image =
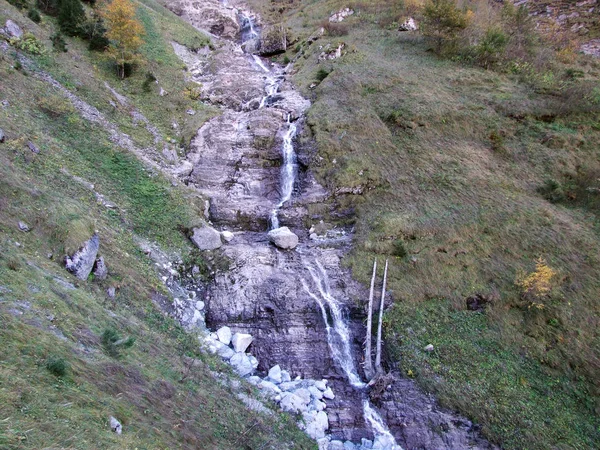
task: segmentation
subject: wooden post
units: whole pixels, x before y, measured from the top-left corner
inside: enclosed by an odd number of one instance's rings
[[[368,307],[368,313],[366,334],[365,349],[365,364],[364,368],[366,377],[370,380],[374,374],[372,363],[372,351],[371,347],[372,337],[372,315],[374,292],[374,287],[376,275],[377,263],[376,258],[374,261],[373,270],[370,288]]]
[[[381,347],[382,329],[382,325],[384,305],[385,294],[386,288],[387,275],[388,265],[388,260],[386,259],[382,289],[381,296],[379,315],[379,319],[377,335],[377,340],[376,347],[377,345],[376,354],[376,360],[375,362],[376,370],[379,374],[382,370],[381,365]]]

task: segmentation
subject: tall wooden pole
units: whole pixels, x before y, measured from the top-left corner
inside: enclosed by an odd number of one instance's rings
[[[370,288],[368,307],[368,313],[366,334],[365,349],[365,365],[364,367],[366,376],[369,380],[374,374],[372,363],[372,351],[371,347],[372,337],[372,315],[374,292],[374,288],[376,275],[377,263],[376,258],[374,261],[373,270]]]
[[[386,259],[382,289],[381,296],[379,315],[378,332],[377,330],[376,357],[375,365],[378,373],[382,371],[381,364],[381,347],[382,329],[382,325],[384,305],[385,294],[386,288],[387,275],[388,265],[388,260]]]

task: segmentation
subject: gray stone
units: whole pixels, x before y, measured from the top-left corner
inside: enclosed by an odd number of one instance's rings
[[[19,25],[18,25],[13,21],[9,19],[10,20],[7,20],[5,25],[4,30],[8,36],[12,38],[16,38],[20,39],[23,35],[23,31]]]
[[[307,412],[307,407],[301,398],[294,394],[289,392],[287,392],[282,394],[282,398],[280,404],[282,410],[287,412],[298,413]]]
[[[223,326],[216,331],[216,334],[219,341],[226,345],[228,345],[231,343],[232,333],[231,329],[227,326]]]
[[[282,382],[282,373],[281,369],[279,365],[275,365],[269,370],[268,375],[269,380],[273,382],[278,384]]]
[[[115,418],[116,417],[110,416],[110,427],[112,431],[119,435],[121,435],[122,431],[122,427],[121,423]]]
[[[232,232],[228,231],[222,231],[221,233],[221,237],[223,241],[227,243],[232,241],[234,239],[234,235]]]
[[[315,388],[316,386],[319,390],[324,391],[327,389],[327,381],[325,380],[318,380],[316,381],[315,382]]]
[[[262,390],[266,392],[266,393],[271,396],[282,393],[281,392],[281,390],[273,383],[269,381],[265,380],[264,380],[259,383],[257,387]]]
[[[410,17],[408,19],[399,26],[399,31],[416,31],[418,30],[418,26],[414,18]]]
[[[30,231],[30,227],[25,222],[19,221],[18,223],[18,227],[21,231],[25,232],[29,232]]]
[[[257,376],[251,376],[246,380],[250,383],[257,386],[259,384],[262,382],[261,378]]]
[[[67,256],[65,259],[65,265],[66,269],[78,278],[82,280],[86,280],[94,266],[100,243],[98,234],[94,234],[89,240],[85,242],[81,249],[76,252],[71,256]]]
[[[104,280],[107,278],[108,274],[108,270],[103,257],[101,255],[100,257],[96,259],[95,264],[93,269],[93,273],[96,279],[100,280]]]
[[[314,399],[308,405],[309,410],[320,411],[322,411],[326,409],[326,404],[320,400]]]
[[[318,400],[321,400],[323,397],[323,392],[320,390],[315,386],[310,386],[308,389],[312,397]]]
[[[1,128],[0,131],[0,143],[1,143],[5,142],[6,136],[3,130]]]
[[[294,249],[298,244],[298,236],[290,231],[288,227],[282,227],[269,231],[268,236],[270,241],[275,245],[280,248],[285,249]]]
[[[329,386],[323,393],[323,397],[326,399],[332,400],[336,397],[335,396],[331,388]]]
[[[365,449],[371,449],[373,445],[373,443],[372,441],[365,438],[362,438],[361,441],[361,446]]]
[[[304,405],[308,405],[310,403],[311,399],[311,394],[309,390],[305,388],[301,388],[294,391],[293,390],[293,394],[301,398]]]
[[[253,369],[257,369],[259,364],[257,358],[252,355],[248,355],[248,357],[250,361],[253,368]]]
[[[112,286],[106,290],[106,292],[107,296],[112,299],[114,299],[116,294],[116,288]]]
[[[281,382],[289,382],[291,381],[291,377],[288,371],[284,370],[282,370],[281,373]]]
[[[344,444],[344,450],[356,450],[356,446],[353,442],[349,441],[345,441]]]
[[[288,381],[290,382],[285,382],[281,383],[279,387],[284,391],[291,391],[295,389],[299,386],[300,382],[298,381]]]
[[[315,419],[308,424],[307,423],[306,432],[307,434],[314,439],[319,439],[325,437],[325,432],[329,427],[329,423],[327,414],[323,411],[319,411],[316,415]]]
[[[336,13],[329,17],[329,22],[333,23],[337,23],[342,22],[345,18],[354,14],[354,10],[351,9],[347,7],[341,9]]]
[[[235,353],[229,361],[236,373],[243,377],[244,376],[249,375],[254,371],[252,364],[247,354],[241,353]]]
[[[28,141],[26,145],[30,150],[32,152],[36,154],[39,154],[40,152],[39,148],[32,142],[30,141]]]
[[[232,337],[231,341],[234,349],[237,352],[245,352],[250,344],[252,343],[253,339],[252,335],[241,333],[235,333]]]
[[[187,177],[192,173],[193,169],[193,164],[188,161],[183,161],[180,165],[172,169],[172,173],[177,177],[179,178],[183,178]]]
[[[192,242],[201,250],[212,250],[220,248],[222,244],[220,234],[219,232],[211,227],[207,226],[204,226],[200,228],[193,228],[193,234],[191,238]]]
[[[217,349],[217,354],[222,358],[226,360],[230,360],[235,354],[234,350],[227,346],[227,345],[223,345]]]
[[[329,443],[328,450],[345,450],[344,444],[342,441],[334,440]]]
[[[258,45],[258,53],[262,56],[267,57],[286,52],[287,46],[287,36],[283,25],[267,26],[262,31],[259,44]]]
[[[434,346],[431,344],[429,344],[423,349],[427,352],[432,352],[434,350]]]

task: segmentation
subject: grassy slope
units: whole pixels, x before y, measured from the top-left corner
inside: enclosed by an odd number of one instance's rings
[[[373,258],[391,255],[389,286],[395,302],[386,315],[386,339],[394,360],[425,387],[437,394],[444,405],[456,408],[483,425],[485,435],[509,449],[597,448],[600,444],[597,398],[600,350],[599,323],[600,262],[599,213],[596,203],[551,204],[536,191],[548,179],[562,179],[563,173],[575,173],[578,166],[595,168],[600,155],[600,130],[598,114],[567,115],[548,122],[536,119],[553,98],[503,75],[435,58],[420,37],[380,28],[376,21],[389,21],[390,9],[384,2],[355,4],[358,14],[348,20],[349,36],[322,38],[307,48],[302,40],[316,31],[318,24],[346,3],[300,1],[283,16],[305,51],[296,64],[295,81],[314,102],[307,119],[319,147],[321,180],[331,188],[360,185],[377,186],[367,194],[339,202],[356,207],[356,246],[347,262],[357,280],[368,283]],[[515,281],[520,272],[532,272],[540,255],[558,272],[558,285],[542,311],[522,304]],[[346,42],[349,53],[338,61],[316,63],[321,46]],[[480,293],[494,300],[484,314],[465,310],[465,298]],[[585,59],[580,67],[589,80],[599,80],[600,63]],[[309,88],[319,70],[333,71],[314,89]],[[264,8],[264,15],[277,21],[277,10]],[[400,246],[406,250],[407,257],[392,257]],[[429,354],[422,349],[431,342],[437,350]],[[500,146],[489,137],[494,135],[502,136]],[[295,57],[296,42],[288,57]]]
[[[217,383],[210,372],[230,370],[214,359],[200,354],[195,339],[154,309],[151,297],[164,289],[150,261],[134,244],[135,235],[155,240],[186,258],[192,251],[178,227],[190,225],[198,215],[196,195],[147,169],[133,157],[111,143],[105,130],[82,119],[60,93],[28,73],[14,69],[14,57],[0,55],[0,99],[8,101],[10,106],[0,108],[0,126],[9,137],[0,147],[0,347],[0,448],[214,448],[312,448],[312,444],[287,416],[258,414],[247,409],[230,389]],[[175,36],[180,42],[197,44],[204,38],[153,1],[147,0],[139,13],[147,29],[145,52],[149,66],[169,95],[161,98],[156,89],[143,91],[144,69],[123,83],[116,81],[107,62],[88,52],[82,42],[69,40],[69,53],[32,57],[33,61],[128,132],[141,148],[151,145],[152,137],[143,126],[132,123],[127,107],[112,108],[104,80],[120,91],[158,127],[164,139],[171,138],[171,121],[177,121],[186,134],[215,111],[191,101],[184,94],[185,83],[180,65],[167,42]],[[61,260],[65,252],[75,249],[97,229],[101,239],[100,252],[105,258],[111,274],[107,281],[77,281],[64,270]],[[106,328],[116,329],[121,336],[135,336],[136,344],[117,359],[103,351],[100,337]],[[48,18],[38,27],[2,0],[0,4],[0,23],[12,18],[46,42],[54,27]],[[93,193],[73,180],[68,173],[87,179],[118,208],[108,209],[98,203]],[[45,368],[51,357],[61,357],[71,365],[66,375],[58,378]],[[116,436],[108,427],[109,414],[118,417],[125,426],[123,436]],[[184,355],[200,358],[200,365],[188,370]],[[24,234],[16,227],[18,220],[30,224],[32,231]],[[115,300],[107,298],[104,291],[111,286],[118,288]],[[36,156],[24,144],[32,140],[41,150]],[[56,114],[48,114],[44,99],[50,99]],[[199,111],[194,117],[184,113],[191,106]]]

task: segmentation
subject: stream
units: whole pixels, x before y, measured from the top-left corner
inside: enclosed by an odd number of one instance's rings
[[[170,6],[196,27],[221,35],[215,41],[215,50],[204,49],[194,52],[174,42],[173,49],[187,66],[190,79],[202,87],[202,100],[221,108],[221,114],[207,121],[193,138],[181,176],[183,181],[207,199],[205,214],[215,228],[232,233],[232,239],[218,250],[219,257],[228,261],[226,270],[215,271],[213,280],[195,293],[192,304],[202,304],[202,314],[209,329],[216,330],[226,325],[233,332],[250,334],[253,339],[248,351],[263,378],[276,364],[304,387],[326,381],[334,394],[318,410],[321,418],[326,413],[326,438],[319,439],[320,449],[432,449],[493,448],[480,438],[476,427],[466,419],[439,407],[433,398],[419,390],[413,381],[396,376],[373,405],[370,400],[362,366],[366,291],[342,266],[341,261],[351,248],[352,229],[314,230],[322,220],[317,210],[330,206],[331,195],[316,180],[310,168],[314,152],[298,140],[303,131],[304,113],[310,106],[288,79],[294,65],[283,67],[245,49],[256,48],[263,27],[258,18],[242,4],[212,0],[202,3],[183,0]],[[298,236],[299,242],[294,250],[281,250],[270,242],[268,232],[286,226]],[[199,312],[191,310],[177,317],[197,317]],[[210,8],[210,21],[206,13],[202,8]]]

